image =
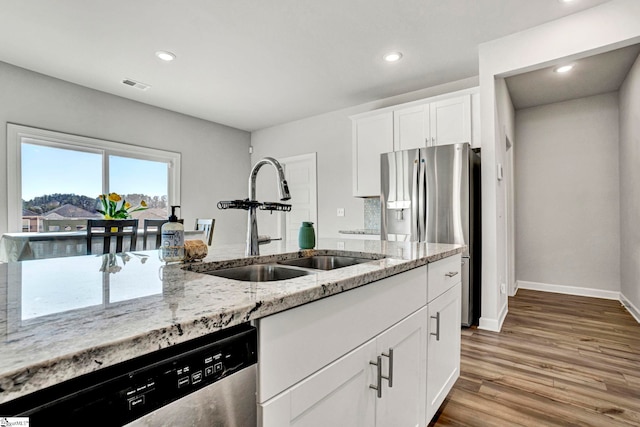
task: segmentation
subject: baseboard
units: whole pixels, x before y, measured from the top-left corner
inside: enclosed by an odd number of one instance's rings
[[[508,311],[508,304],[509,303],[505,302],[501,309],[497,319],[489,318],[480,316],[478,328],[480,329],[487,330],[495,332],[500,332],[503,324],[506,318]]]
[[[621,293],[620,296],[620,300],[623,305],[635,319],[639,324],[640,322],[640,310],[634,305]]]
[[[479,323],[478,328],[484,330],[492,331],[493,332],[500,332],[501,323],[500,323],[498,319],[492,319],[484,317],[479,318]]]
[[[501,330],[503,324],[505,320],[508,313],[508,303],[506,300],[505,303],[502,308],[498,318],[499,325],[499,329],[497,330]]]
[[[570,286],[549,284],[537,282],[523,281],[518,280],[517,283],[517,289],[525,289],[556,293],[590,297],[614,300],[621,300],[621,296],[620,292],[614,291],[610,291],[588,288]]]

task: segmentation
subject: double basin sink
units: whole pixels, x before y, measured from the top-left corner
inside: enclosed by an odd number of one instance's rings
[[[326,271],[355,265],[375,260],[377,258],[364,258],[352,256],[330,255],[313,255],[299,258],[281,260],[272,263],[254,264],[235,267],[217,269],[201,272],[207,274],[234,280],[256,282],[262,282],[286,280],[311,274],[320,270]]]

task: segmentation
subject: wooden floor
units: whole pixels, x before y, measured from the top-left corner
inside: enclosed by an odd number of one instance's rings
[[[640,426],[640,326],[618,301],[607,300],[525,290],[519,290],[515,298],[509,298],[509,311],[500,334],[474,329],[463,330],[462,343],[461,376],[430,426],[626,426]]]

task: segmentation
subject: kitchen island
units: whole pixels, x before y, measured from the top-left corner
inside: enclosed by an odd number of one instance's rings
[[[275,282],[241,282],[195,272],[211,262],[218,268],[249,262],[267,262],[284,257],[299,257],[298,248],[275,243],[261,247],[262,256],[244,260],[243,245],[220,246],[214,249],[204,261],[190,265],[163,265],[155,251],[108,255],[73,257],[0,264],[0,323],[3,333],[0,349],[0,402],[4,402],[57,383],[238,324],[262,318],[411,270],[462,252],[464,246],[456,245],[394,242],[333,240],[319,240],[317,253],[324,251],[358,253],[365,257],[379,253],[383,258],[348,267]]]

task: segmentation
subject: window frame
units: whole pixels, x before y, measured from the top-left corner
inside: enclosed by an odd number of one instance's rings
[[[101,154],[102,158],[102,194],[108,193],[109,167],[109,155],[167,163],[168,167],[168,205],[180,205],[181,153],[95,138],[76,135],[9,123],[7,123],[7,215],[9,232],[18,232],[22,230],[21,224],[22,214],[22,182],[21,151],[22,143],[34,144],[51,147]]]

